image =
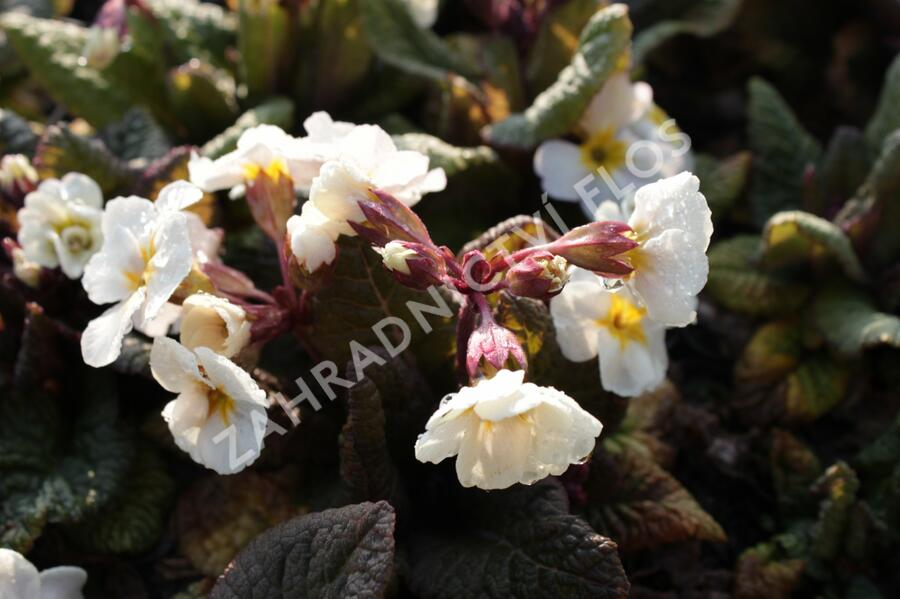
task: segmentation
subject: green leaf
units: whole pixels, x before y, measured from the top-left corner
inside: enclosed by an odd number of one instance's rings
[[[292,124],[294,115],[294,105],[290,99],[278,97],[274,97],[242,114],[233,125],[206,143],[201,150],[202,155],[213,159],[218,158],[236,148],[237,141],[244,131],[261,124],[271,124],[286,129]]]
[[[210,594],[211,599],[269,599],[273,597],[316,597],[336,599],[342,597],[384,597],[394,574],[394,530],[396,521],[393,508],[386,501],[375,503],[363,503],[301,516],[274,528],[259,536],[238,555],[218,581]]]
[[[782,556],[783,552],[775,542],[760,544],[745,550],[738,559],[735,570],[734,593],[735,599],[789,599],[800,582],[805,568],[805,561],[801,559],[790,559]]]
[[[555,482],[549,480],[530,487],[522,487],[471,496],[471,505],[460,505],[465,524],[445,533],[425,533],[413,538],[410,553],[409,585],[416,595],[436,599],[468,597],[516,597],[520,599],[555,597],[592,597],[600,599],[623,599],[628,596],[629,584],[612,541],[598,534],[582,519],[568,513],[566,495]]]
[[[85,29],[73,24],[57,20],[35,18],[21,13],[11,12],[0,17],[0,26],[4,30],[20,58],[27,66],[31,74],[50,94],[55,100],[64,105],[73,113],[84,118],[96,126],[102,126],[121,118],[129,107],[129,101],[122,91],[110,83],[99,71],[79,64],[82,49],[86,38]]]
[[[880,152],[887,137],[894,131],[900,128],[900,56],[894,58],[885,75],[884,81],[877,107],[865,130],[865,135],[872,154],[876,155]]]
[[[700,189],[706,198],[713,215],[714,221],[718,222],[727,215],[744,190],[749,174],[751,163],[751,156],[749,152],[740,152],[722,160],[718,160],[710,156],[701,154],[696,156],[696,173],[700,181]]]
[[[651,459],[629,449],[613,454],[597,450],[590,465],[589,477],[584,487],[589,500],[585,510],[585,517],[597,531],[612,537],[625,552],[658,547],[664,544],[694,539],[723,543],[727,539],[721,527],[696,501],[680,483]]]
[[[612,434],[604,434],[603,447],[609,454],[618,454],[629,451],[645,458],[651,459],[664,467],[674,459],[675,449],[664,438],[664,432],[674,415],[681,400],[681,396],[674,384],[667,380],[654,390],[628,400],[626,415]]]
[[[175,52],[175,62],[184,64],[195,57],[219,68],[228,68],[228,50],[236,45],[237,18],[234,14],[217,5],[197,0],[144,0],[158,21],[167,46]]]
[[[887,345],[900,348],[900,320],[897,316],[879,311],[870,298],[862,291],[845,286],[830,288],[818,295],[813,303],[811,316],[814,323],[826,341],[842,354],[849,356],[859,356],[865,349],[880,345]]]
[[[175,490],[174,483],[167,472],[165,463],[150,447],[146,446],[139,449],[128,474],[119,491],[102,512],[94,514],[75,524],[67,527],[66,532],[80,547],[92,552],[119,554],[139,554],[151,549],[164,532],[166,521],[166,510]]]
[[[175,518],[179,549],[198,570],[209,576],[215,576],[221,573],[228,563],[250,542],[262,532],[287,520],[298,513],[286,488],[275,479],[249,470],[232,476],[210,476],[195,483],[180,496]]]
[[[173,113],[186,129],[189,139],[205,140],[234,120],[238,113],[235,83],[230,75],[207,64],[193,60],[170,71],[166,79],[166,91],[169,104]]]
[[[27,120],[12,111],[0,109],[0,155],[21,153],[32,157],[38,141],[38,136],[32,129]]]
[[[857,190],[864,182],[871,166],[871,159],[867,150],[865,139],[860,131],[854,128],[844,126],[837,129],[830,140],[821,164],[818,175],[820,196],[817,202],[808,204],[808,211],[818,214],[830,214],[854,195]]]
[[[553,84],[536,97],[531,106],[522,113],[515,114],[485,130],[484,135],[492,144],[526,149],[534,146],[546,139],[567,134],[580,118],[591,100],[616,69],[629,44],[632,28],[625,5],[615,4],[598,12],[590,19],[580,35],[578,48],[569,65],[562,70]]]
[[[900,228],[900,202],[895,201],[900,189],[900,129],[886,137],[879,157],[864,184],[838,217],[837,221],[847,230],[857,243],[865,248],[869,262],[877,268],[890,264],[900,256],[900,237],[896,233]]]
[[[526,69],[526,77],[529,89],[539,91],[548,88],[556,79],[560,71],[567,66],[578,47],[579,35],[589,20],[603,5],[602,0],[572,0],[551,9],[545,17],[541,19],[540,28],[529,53]]]
[[[441,39],[431,31],[417,26],[405,4],[400,0],[360,0],[363,29],[373,50],[381,60],[407,73],[437,80],[442,80],[453,74],[458,74],[471,79],[477,78],[478,72],[473,67],[460,61]]]
[[[791,514],[804,514],[812,499],[811,486],[822,474],[823,468],[815,453],[804,443],[791,433],[780,429],[773,429],[770,454],[774,486],[781,511]]]
[[[742,0],[693,0],[683,13],[672,19],[658,22],[638,32],[634,39],[633,60],[635,64],[642,64],[652,51],[669,39],[678,35],[687,34],[699,37],[710,37],[727,29],[735,20],[741,7]]]
[[[162,157],[172,148],[171,144],[166,133],[146,110],[139,108],[135,108],[128,111],[120,121],[110,124],[100,132],[100,138],[112,154],[122,160],[128,161],[138,159],[150,160]]]
[[[78,135],[69,128],[62,125],[52,125],[47,128],[37,148],[34,163],[37,170],[42,178],[54,177],[59,178],[70,172],[80,172],[94,179],[100,186],[106,198],[110,198],[115,192],[128,188],[136,179],[136,174],[123,162],[111,153],[100,140]]]
[[[761,247],[760,237],[750,235],[738,235],[713,245],[709,252],[709,276],[705,291],[714,301],[728,309],[753,316],[775,315],[792,312],[804,302],[809,292],[808,288],[791,277],[761,270],[756,264]]]
[[[866,274],[849,239],[840,227],[822,218],[803,211],[786,211],[777,213],[768,220],[763,231],[763,262],[768,266],[796,265],[805,261],[827,255],[835,260],[850,279],[859,282],[866,281]]]
[[[818,143],[803,127],[785,101],[770,84],[755,77],[749,84],[749,128],[750,145],[753,152],[753,176],[750,192],[751,207],[754,219],[759,225],[763,225],[775,212],[803,207],[804,179],[807,168],[816,164],[822,152]]]
[[[240,79],[247,88],[248,97],[253,100],[265,97],[275,90],[279,75],[283,70],[288,53],[291,29],[290,15],[287,9],[276,2],[239,1],[238,6],[238,29],[237,36],[239,57],[238,68]]]
[[[392,137],[395,143],[399,149],[417,151],[422,153],[429,157],[429,168],[443,168],[448,177],[472,169],[491,167],[508,170],[496,152],[488,146],[466,147],[458,147],[447,143],[437,137],[422,133],[408,133]]]
[[[133,449],[117,418],[117,395],[114,382],[108,373],[89,372],[81,390],[82,409],[74,419],[63,415],[56,401],[45,394],[14,395],[0,404],[0,517],[5,523],[0,538],[0,545],[25,553],[48,523],[71,523],[104,509],[117,492],[131,461]],[[71,404],[78,399],[77,395],[66,399]]]
[[[841,551],[850,518],[850,511],[856,501],[859,483],[856,473],[845,462],[838,462],[827,469],[817,485],[825,492],[825,497],[821,503],[817,523],[813,526],[811,538],[811,553],[820,559],[831,560],[838,556]]]

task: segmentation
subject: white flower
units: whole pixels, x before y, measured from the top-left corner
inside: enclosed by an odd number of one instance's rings
[[[432,27],[437,20],[439,5],[439,0],[404,0],[416,25],[423,29],[428,29]]]
[[[133,196],[111,200],[107,205],[102,221],[104,240],[102,248],[87,264],[82,282],[90,300],[97,304],[117,303],[89,323],[82,336],[81,342],[83,358],[88,365],[99,367],[113,362],[119,355],[123,337],[132,329],[135,319],[145,324],[154,319],[190,271],[193,263],[187,216],[180,210],[200,200],[203,192],[183,180],[166,185],[160,193],[156,202]]]
[[[635,269],[624,281],[625,285],[642,305],[646,307],[649,317],[667,326],[686,326],[696,319],[697,296],[706,284],[709,268],[706,253],[713,230],[711,215],[706,199],[700,191],[698,178],[687,171],[643,187],[634,195],[634,208],[627,221],[639,246],[621,256]],[[604,203],[597,211],[600,219],[623,220],[623,214],[611,203]]]
[[[66,276],[72,279],[80,277],[88,260],[102,245],[101,223],[103,200],[100,188],[91,178],[79,173],[69,173],[60,180],[50,179],[43,181],[36,190],[26,195],[24,206],[17,214],[21,227],[18,233],[18,240],[24,251],[27,259],[48,268],[60,267]]]
[[[38,286],[42,269],[40,265],[27,259],[24,251],[20,247],[16,247],[11,250],[11,256],[13,263],[13,270],[15,277],[30,287],[34,288]]]
[[[26,156],[19,154],[10,154],[4,155],[0,162],[0,189],[8,193],[16,189],[33,189],[39,178],[37,173]]]
[[[690,141],[652,101],[652,90],[645,82],[632,83],[626,71],[613,74],[592,100],[578,124],[576,132],[583,142],[579,145],[565,140],[549,140],[540,145],[534,156],[534,169],[541,178],[543,189],[552,197],[567,201],[580,201],[587,214],[591,214],[600,200],[626,198],[642,186],[659,179],[692,168],[693,160],[689,150]]]
[[[237,143],[237,149],[214,160],[194,154],[189,161],[188,168],[191,182],[205,191],[210,192],[238,187],[254,179],[263,172],[274,179],[284,176],[290,176],[296,189],[304,189],[303,183],[309,179],[309,166],[297,150],[297,140],[275,125],[259,125],[243,132]]]
[[[646,309],[639,305],[625,287],[612,292],[606,288],[601,277],[582,269],[574,268],[569,281],[560,294],[550,300],[550,310],[556,331],[557,340],[565,358],[577,362],[599,358],[600,377],[603,388],[626,397],[631,397],[656,388],[664,379],[668,364],[668,358],[665,343],[665,327],[647,317]]]
[[[426,430],[417,440],[415,450],[418,461],[436,463],[457,454],[456,469],[460,483],[466,487],[476,486],[483,489],[503,489],[516,483],[531,484],[550,475],[561,475],[570,464],[580,462],[590,455],[602,427],[601,423],[565,394],[553,388],[523,383],[525,372],[501,370],[492,378],[479,381],[476,385],[447,396],[426,424]]]
[[[193,352],[168,337],[156,337],[151,352],[150,363],[153,376],[166,390],[178,394],[177,398],[166,405],[162,413],[178,447],[189,454],[193,460],[221,474],[231,474],[241,471],[260,455],[266,430],[266,394],[245,371],[226,358],[205,347],[199,347]]]
[[[419,253],[407,247],[401,241],[391,241],[381,248],[375,247],[374,250],[382,256],[383,265],[389,270],[399,272],[403,274],[410,275],[410,269],[407,263],[408,259],[417,257]]]
[[[339,234],[338,226],[315,208],[311,201],[307,201],[302,207],[300,215],[294,215],[289,218],[286,225],[290,241],[291,250],[299,265],[311,273],[325,264],[330,264],[336,257],[336,241]]]
[[[89,29],[82,53],[83,59],[87,65],[96,69],[102,70],[111,64],[120,51],[120,40],[116,27],[110,27],[95,25]]]
[[[82,589],[87,579],[87,574],[82,568],[71,566],[61,566],[47,569],[41,572],[22,555],[10,549],[0,548],[0,598],[5,599],[83,599]]]
[[[238,354],[250,341],[251,326],[244,309],[222,298],[206,293],[197,293],[188,297],[182,304],[182,317],[180,329],[180,341],[186,347],[192,350],[205,346],[217,353],[229,358]]]

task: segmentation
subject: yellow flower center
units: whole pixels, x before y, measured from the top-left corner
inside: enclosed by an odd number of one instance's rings
[[[621,167],[625,161],[627,148],[626,143],[616,138],[614,129],[606,128],[595,133],[580,146],[580,150],[582,162],[592,171],[602,168],[611,173]]]
[[[123,273],[126,278],[134,290],[146,285],[153,273],[153,268],[150,262],[155,252],[155,241],[151,238],[149,245],[140,247],[141,257],[144,267],[142,271],[127,271]]]
[[[218,413],[222,419],[225,425],[229,425],[231,415],[235,410],[235,403],[232,397],[223,390],[219,388],[215,388],[210,390],[207,395],[208,403],[208,407],[207,418],[211,418]]]
[[[251,163],[245,164],[243,168],[246,181],[255,181],[261,174],[265,174],[268,178],[274,181],[278,181],[281,176],[289,177],[290,175],[285,161],[281,158],[275,158],[267,165],[263,167],[255,163]]]
[[[647,311],[618,294],[612,294],[610,308],[605,317],[595,320],[598,325],[606,328],[619,342],[623,348],[630,342],[647,343],[643,327],[641,323]]]

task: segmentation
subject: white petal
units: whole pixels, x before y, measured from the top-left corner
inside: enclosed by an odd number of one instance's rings
[[[149,262],[150,276],[146,282],[147,294],[147,301],[143,311],[144,318],[152,319],[169,299],[190,271],[192,266],[192,254],[186,216],[177,212],[167,212],[161,219],[154,235],[154,243],[155,251]]]
[[[634,87],[627,72],[621,71],[612,75],[604,84],[600,91],[592,99],[579,123],[579,127],[590,134],[608,128],[616,130],[630,122],[635,111],[635,98]]]
[[[342,160],[349,160],[367,176],[372,176],[378,166],[384,159],[397,151],[392,138],[380,127],[376,125],[360,125],[353,128],[340,143],[340,156]]]
[[[251,339],[251,324],[247,319],[245,310],[223,298],[204,293],[194,293],[183,302],[183,314],[180,337],[181,343],[190,349],[206,347],[226,357],[232,357],[241,351]]]
[[[39,599],[41,583],[37,569],[24,557],[16,551],[0,547],[0,598],[7,599]]]
[[[464,437],[457,457],[456,470],[460,483],[465,487],[475,486],[487,490],[506,488],[518,482],[529,479],[525,475],[529,465],[529,457],[533,451],[533,443],[532,428],[528,422],[518,417],[496,422],[480,422],[476,434],[467,433]]]
[[[111,235],[105,237],[101,251],[91,256],[85,267],[82,284],[90,300],[96,304],[104,304],[124,300],[134,292],[136,283],[126,275],[143,273],[145,266],[138,240],[130,228],[120,227],[111,230]]]
[[[445,171],[441,168],[435,168],[413,179],[407,184],[400,186],[396,186],[382,187],[383,191],[388,192],[405,205],[411,207],[418,203],[424,194],[441,191],[446,188],[447,180]]]
[[[335,142],[345,137],[355,126],[353,123],[334,121],[328,113],[324,111],[317,111],[309,116],[305,121],[303,125],[308,134],[309,139],[316,142]]]
[[[602,424],[593,416],[584,410],[571,398],[553,388],[543,388],[544,401],[532,414],[536,433],[535,459],[539,466],[542,476],[563,474],[570,464],[579,463],[592,453],[597,438],[602,430]]]
[[[337,248],[332,233],[333,227],[311,222],[302,216],[294,215],[287,221],[287,229],[290,236],[291,251],[301,265],[305,267],[309,272],[315,272],[324,264],[329,264],[335,260]]]
[[[187,348],[174,340],[167,337],[156,337],[151,348],[150,361],[151,371],[154,377],[164,389],[174,393],[180,393],[195,386],[198,382],[202,382],[203,378],[199,370],[196,356]]]
[[[539,146],[534,156],[534,170],[541,179],[542,187],[547,194],[556,199],[568,201],[577,201],[581,199],[576,187],[577,183],[591,174],[589,170],[582,161],[579,147],[569,141],[555,140],[548,140]]]
[[[81,341],[82,355],[86,364],[95,367],[101,367],[112,363],[120,354],[123,337],[133,329],[133,317],[144,301],[145,295],[145,288],[139,288],[128,298],[106,310],[103,314],[90,322],[82,334]]]
[[[617,221],[624,222],[625,218],[622,207],[618,203],[611,200],[606,200],[601,203],[593,215],[593,220],[596,222],[611,221]]]
[[[209,411],[208,393],[210,388],[199,382],[186,389],[165,406],[161,414],[168,426],[178,447],[187,452],[196,460],[199,456],[196,447],[200,429],[206,422]]]
[[[61,182],[63,197],[67,202],[71,202],[98,209],[102,209],[103,205],[102,191],[97,183],[89,177],[80,173],[71,172],[62,177]]]
[[[237,143],[237,148],[242,151],[249,150],[255,147],[262,146],[270,148],[276,152],[290,145],[295,139],[277,126],[268,124],[262,124],[248,129],[242,133]]]
[[[41,587],[40,599],[83,599],[82,588],[87,580],[87,574],[82,568],[69,566],[60,566],[45,570],[40,573]]]
[[[212,192],[235,187],[244,182],[244,163],[243,154],[238,151],[233,151],[214,161],[206,157],[201,157],[194,152],[188,164],[189,177],[191,182],[206,192]]]
[[[179,211],[197,203],[203,198],[203,191],[195,185],[186,181],[180,180],[168,184],[160,190],[155,203],[157,210],[161,212],[168,211]]]
[[[647,319],[643,319],[645,343],[633,341],[623,344],[604,328],[600,332],[599,362],[601,381],[604,388],[624,397],[633,397],[656,388],[664,379],[668,364],[668,357],[666,352],[664,327]]]
[[[608,312],[610,304],[610,292],[603,288],[601,278],[589,273],[595,280],[570,280],[561,293],[550,300],[550,310],[556,332],[557,341],[564,356],[571,361],[581,362],[597,357],[597,320],[604,317]]]
[[[420,152],[414,151],[397,151],[386,156],[378,163],[372,176],[372,180],[374,187],[381,189],[404,186],[414,179],[418,178],[428,172],[429,158]]]
[[[701,246],[703,251],[707,249],[713,229],[710,210],[703,194],[699,192],[699,179],[686,171],[676,175],[642,187],[635,195],[635,209],[629,221],[630,226],[641,235],[654,237],[669,229],[680,229],[695,239],[694,244]]]
[[[437,19],[439,6],[439,0],[403,0],[410,11],[412,17],[417,26],[422,29],[428,29],[432,27]]]
[[[492,395],[484,397],[474,406],[474,411],[481,420],[496,422],[513,418],[534,408],[542,402],[540,394],[523,392],[527,387],[523,386],[511,393],[499,395]]]
[[[140,312],[135,315],[134,324],[134,328],[143,334],[149,337],[154,338],[168,335],[170,330],[176,325],[181,316],[182,312],[181,306],[171,303],[165,303],[154,318],[147,320],[143,319]]]
[[[156,208],[152,202],[146,199],[134,196],[116,198],[107,202],[104,212],[102,224],[103,238],[108,239],[113,238],[116,229],[124,229],[128,231],[139,241],[145,240],[150,234],[158,216]]]
[[[420,435],[415,445],[415,455],[417,460],[424,462],[438,463],[447,458],[457,454],[465,434],[477,434],[477,428],[480,420],[471,411],[461,415],[429,430]]]
[[[223,389],[235,402],[248,404],[263,407],[267,407],[266,394],[256,383],[248,373],[223,356],[219,355],[207,348],[201,347],[194,350],[199,362],[205,371],[208,379],[215,387]]]
[[[191,250],[196,261],[201,264],[219,260],[219,253],[224,237],[224,231],[218,228],[212,229],[206,227],[202,220],[197,214],[190,212],[185,212],[184,215],[187,219],[188,233],[190,240]]]
[[[266,417],[265,409],[259,406],[253,406],[242,412],[235,412],[229,423],[225,423],[221,418],[214,415],[200,429],[197,439],[197,455],[191,454],[195,460],[222,475],[237,473],[253,463],[260,455],[263,447]]]
[[[339,161],[329,161],[322,166],[319,176],[313,181],[310,192],[310,200],[316,208],[330,220],[336,222],[341,234],[354,235],[353,230],[345,222],[350,221],[359,222],[363,220],[364,216],[357,202],[368,197],[370,185],[362,173],[349,164]]]

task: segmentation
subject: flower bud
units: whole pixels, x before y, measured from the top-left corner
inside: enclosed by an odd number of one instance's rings
[[[638,246],[638,242],[633,239],[633,231],[626,223],[612,221],[590,223],[572,230],[558,239],[541,248],[564,258],[571,264],[597,273],[610,278],[622,277],[631,273],[633,269],[630,265],[616,257]]]
[[[182,319],[180,333],[181,343],[192,350],[198,347],[206,347],[225,357],[231,357],[237,354],[246,346],[250,339],[251,326],[244,309],[222,298],[204,293],[190,295],[182,304]]]
[[[82,53],[83,60],[89,66],[98,70],[102,70],[106,68],[111,64],[118,54],[120,49],[120,41],[119,34],[116,28],[98,25],[94,25],[89,29]]]
[[[568,280],[567,261],[561,256],[555,256],[549,252],[540,251],[527,256],[523,260],[508,270],[506,278],[510,291],[515,295],[542,300],[547,300],[556,295],[562,290]]]
[[[465,292],[472,290],[484,293],[488,292],[495,286],[496,280],[494,269],[482,253],[477,250],[471,250],[462,257],[463,285],[459,290]],[[458,283],[456,287],[461,287]]]
[[[515,334],[509,330],[499,325],[495,321],[482,319],[481,324],[473,331],[468,340],[467,345],[466,365],[469,376],[475,378],[483,358],[485,363],[496,370],[500,370],[508,366],[507,362],[512,358],[518,364],[508,365],[517,370],[525,370],[527,366],[527,358]]]
[[[13,264],[13,272],[16,278],[23,282],[27,286],[35,288],[39,285],[42,271],[42,267],[35,262],[28,260],[24,251],[14,239],[10,238],[5,238],[2,242],[3,248]]]
[[[426,289],[432,286],[441,284],[446,273],[446,265],[442,255],[434,249],[419,243],[395,240],[390,242],[381,248],[372,248],[382,256],[383,265],[389,270],[398,281],[407,286],[417,289]]]
[[[374,246],[384,246],[392,240],[399,240],[419,243],[430,246],[434,245],[423,222],[411,209],[386,192],[379,190],[372,190],[367,199],[357,201],[358,205],[366,220],[348,223],[352,229],[360,236]]]
[[[26,156],[19,154],[4,155],[0,163],[0,190],[5,198],[17,206],[21,206],[26,195],[35,190],[39,178],[37,173]]]

